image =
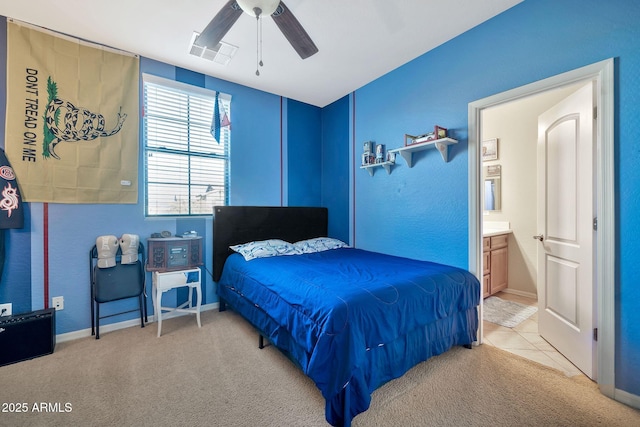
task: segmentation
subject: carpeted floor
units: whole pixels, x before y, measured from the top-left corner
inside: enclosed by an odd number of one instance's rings
[[[198,328],[192,315],[163,321],[163,336],[156,338],[156,324],[102,334],[100,341],[89,338],[59,344],[54,354],[0,368],[0,426],[178,426],[325,426],[323,398],[313,383],[274,347],[257,348],[257,335],[247,323],[232,312],[209,311],[202,314],[202,329]],[[456,348],[419,365],[400,378],[375,391],[370,409],[353,420],[355,426],[640,426],[640,412],[603,396],[592,381],[568,378],[559,372],[484,344],[472,349]],[[18,413],[14,410],[22,403],[26,404],[26,411]],[[42,402],[49,412],[34,411],[43,407]]]

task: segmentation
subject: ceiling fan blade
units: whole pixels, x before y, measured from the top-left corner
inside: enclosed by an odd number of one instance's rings
[[[318,52],[318,49],[308,34],[286,5],[281,1],[275,12],[271,16],[285,37],[303,60],[313,55]]]
[[[205,28],[198,37],[196,41],[198,46],[214,48],[222,39],[241,15],[243,12],[235,0],[230,0],[223,7],[214,17]]]

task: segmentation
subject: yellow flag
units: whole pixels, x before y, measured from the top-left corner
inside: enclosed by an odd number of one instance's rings
[[[7,102],[5,150],[18,178],[23,199],[27,202],[83,203],[136,203],[138,182],[139,110],[139,59],[134,56],[13,21],[8,23],[7,80]]]

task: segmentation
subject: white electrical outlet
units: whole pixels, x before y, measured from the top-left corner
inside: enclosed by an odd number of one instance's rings
[[[52,305],[57,311],[59,310],[63,310],[64,308],[64,298],[61,296],[57,297],[53,297],[52,300]]]
[[[0,316],[11,316],[12,314],[12,303],[3,303],[5,304],[0,304]]]

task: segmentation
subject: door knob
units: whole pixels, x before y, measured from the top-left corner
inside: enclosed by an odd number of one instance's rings
[[[541,243],[544,239],[544,237],[541,233],[540,235],[534,235],[533,238],[539,240]]]

